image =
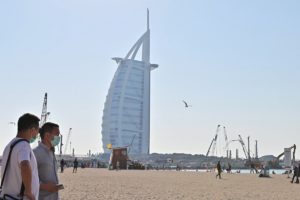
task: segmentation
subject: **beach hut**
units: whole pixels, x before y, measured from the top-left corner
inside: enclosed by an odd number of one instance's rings
[[[127,169],[127,159],[128,161],[127,147],[120,147],[118,148],[112,148],[110,159],[109,165],[109,169]]]

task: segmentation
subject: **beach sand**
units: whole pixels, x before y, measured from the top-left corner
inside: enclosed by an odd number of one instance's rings
[[[223,180],[216,179],[214,173],[177,171],[139,171],[135,170],[131,171],[110,171],[106,169],[78,169],[77,173],[73,175],[71,167],[63,173],[59,173],[60,182],[64,184],[65,188],[60,194],[62,200],[84,199],[95,200],[97,199],[108,200],[180,200],[184,199],[191,200],[271,200],[300,199],[300,184],[291,184],[289,179],[287,179],[287,175],[271,175],[273,178],[260,178],[255,174],[223,174]]]

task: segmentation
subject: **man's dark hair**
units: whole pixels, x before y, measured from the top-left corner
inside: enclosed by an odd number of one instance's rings
[[[46,132],[50,132],[55,128],[59,128],[59,125],[51,122],[48,122],[46,123],[41,127],[39,132],[40,134],[41,139],[44,139],[44,136]]]
[[[26,131],[27,130],[34,127],[38,128],[39,127],[39,123],[40,119],[36,116],[32,114],[28,113],[27,113],[23,115],[18,119],[18,132]]]

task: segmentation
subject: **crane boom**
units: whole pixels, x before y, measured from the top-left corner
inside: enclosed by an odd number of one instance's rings
[[[212,146],[212,150],[211,152],[213,157],[214,156],[216,155],[214,154],[216,150],[216,147],[218,135],[216,134],[215,138],[214,139],[213,145]],[[216,151],[216,153],[217,153],[217,152]]]
[[[67,150],[70,139],[72,128],[70,128],[68,133],[67,138],[65,145],[64,154],[68,153],[67,152]]]
[[[216,143],[218,135],[219,130],[221,125],[218,125],[217,128],[216,133],[213,139],[212,140],[212,141],[208,149],[206,156],[210,156],[208,155],[212,152],[213,155],[215,150],[216,144]],[[212,151],[209,150],[213,149],[212,150]]]
[[[238,134],[239,138],[239,142],[241,143],[243,150],[243,151],[245,155],[246,159],[251,159],[247,156],[249,155],[246,148],[245,144],[240,134],[239,136]]]
[[[45,93],[44,98],[43,104],[41,117],[40,124],[39,126],[41,127],[46,123],[47,119],[50,114],[50,112],[47,112],[47,93]]]
[[[215,137],[214,137],[211,142],[208,150],[206,154],[206,156],[208,156],[212,145],[214,141]]]
[[[225,151],[227,152],[229,149],[229,143],[227,135],[226,128],[227,127],[223,126],[223,130],[225,139]]]

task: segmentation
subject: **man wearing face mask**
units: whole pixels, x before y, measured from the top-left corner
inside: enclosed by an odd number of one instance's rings
[[[2,191],[0,197],[6,199],[11,199],[38,200],[39,192],[39,179],[36,159],[34,154],[30,146],[29,142],[33,142],[36,138],[39,130],[39,118],[31,114],[28,113],[21,116],[18,121],[18,131],[17,135],[5,148],[3,154],[1,173],[1,181]]]
[[[59,200],[58,190],[61,188],[57,184],[59,183],[57,173],[57,163],[54,152],[55,147],[60,143],[60,139],[59,135],[60,135],[59,127],[56,123],[46,122],[40,130],[41,141],[38,146],[33,150],[37,160],[38,170],[40,182],[39,200]]]

